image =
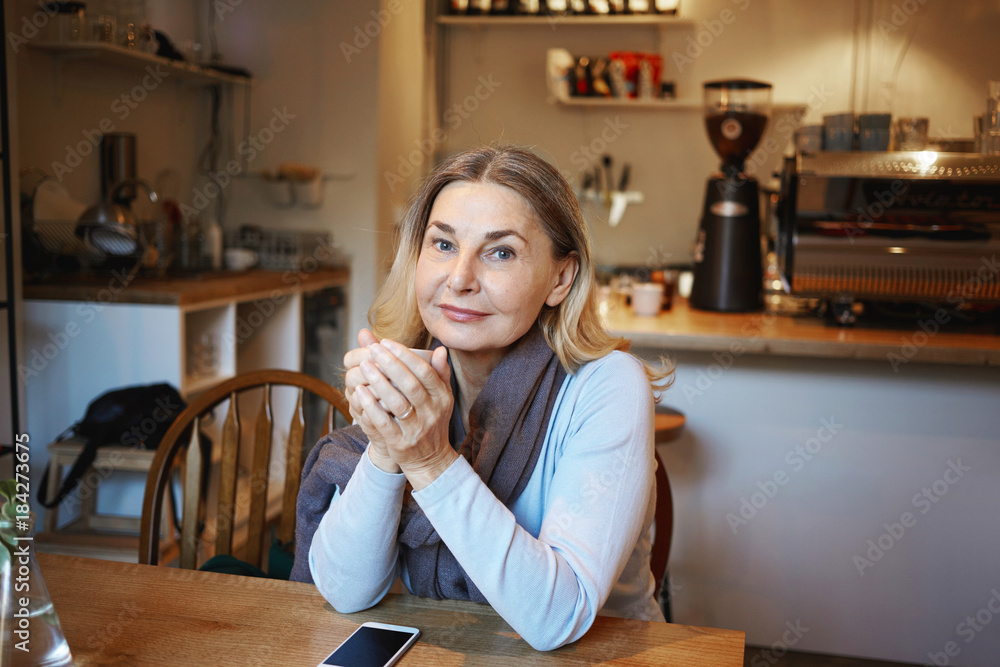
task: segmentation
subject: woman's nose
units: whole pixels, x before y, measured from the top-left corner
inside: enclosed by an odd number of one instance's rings
[[[449,289],[455,292],[462,292],[475,290],[478,284],[476,272],[476,261],[474,256],[470,256],[464,253],[460,253],[450,264],[447,284]]]

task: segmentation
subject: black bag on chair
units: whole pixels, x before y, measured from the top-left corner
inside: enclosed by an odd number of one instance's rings
[[[165,382],[143,386],[131,386],[106,392],[90,403],[82,420],[69,427],[56,441],[62,441],[74,436],[84,443],[83,449],[64,480],[55,498],[45,499],[45,493],[48,487],[49,467],[46,467],[38,493],[38,501],[46,508],[56,507],[74,489],[96,458],[98,447],[105,445],[131,446],[151,450],[155,450],[174,420],[187,406],[175,388]]]

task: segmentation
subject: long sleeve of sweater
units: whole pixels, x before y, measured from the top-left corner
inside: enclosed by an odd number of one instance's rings
[[[313,539],[309,554],[310,571],[320,593],[340,612],[348,613],[368,608],[381,600],[391,587],[399,573],[399,548],[396,541],[405,484],[405,476],[381,471],[371,461],[366,450],[362,455],[354,474],[344,488],[335,492],[330,507],[321,520]]]

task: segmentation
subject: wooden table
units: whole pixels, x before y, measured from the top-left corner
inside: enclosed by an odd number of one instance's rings
[[[371,610],[348,615],[337,614],[312,585],[39,553],[40,566],[77,666],[96,665],[232,665],[242,667],[253,665],[317,665],[363,621],[377,621],[420,627],[421,639],[403,658],[400,665],[512,665],[554,663],[579,664],[742,666],[744,632],[600,617],[582,640],[548,653],[535,652],[488,606],[465,602],[432,600],[392,594]]]

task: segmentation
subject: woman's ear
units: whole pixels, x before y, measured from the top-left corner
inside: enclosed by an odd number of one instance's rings
[[[574,253],[564,259],[560,263],[560,267],[556,277],[556,282],[545,301],[546,305],[554,307],[560,304],[568,295],[579,269],[579,257]]]

